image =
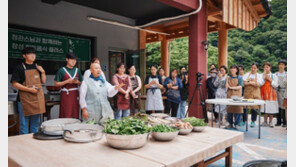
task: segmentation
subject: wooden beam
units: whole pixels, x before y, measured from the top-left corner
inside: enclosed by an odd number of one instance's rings
[[[163,40],[161,40],[161,65],[165,72],[165,76],[168,77],[169,75],[170,68],[169,63],[170,65],[169,60],[170,62],[169,55],[169,41],[165,38],[167,37],[163,36]]]
[[[257,20],[255,21],[259,21],[260,19],[260,17],[259,17],[257,12],[253,7],[250,1],[251,0],[243,0],[243,1],[245,5],[248,9],[250,13],[251,13],[254,18],[255,19]]]
[[[214,11],[208,11],[207,16],[213,16],[218,15],[222,15],[222,10],[216,10]]]
[[[222,22],[219,23],[218,36],[218,67],[221,67],[223,65],[227,66],[227,54],[228,56],[227,49],[227,37],[228,31],[226,27],[226,23]]]
[[[139,59],[140,67],[139,74],[140,72],[140,78],[142,78],[142,84],[144,81],[143,79],[146,78],[146,33],[147,35],[146,31],[140,30],[139,33],[139,46],[138,46],[140,51],[140,55]],[[145,89],[142,88],[141,91],[142,94],[144,94]]]
[[[198,8],[198,1],[194,0],[156,0],[158,1],[172,7],[179,9],[183,11],[188,12],[195,10]]]

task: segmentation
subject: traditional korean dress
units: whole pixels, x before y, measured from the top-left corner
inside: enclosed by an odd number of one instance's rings
[[[218,99],[223,99],[227,98],[227,90],[226,85],[227,79],[227,75],[225,75],[225,76],[221,78],[217,77],[215,81],[214,82],[214,86],[217,87],[215,98]],[[226,105],[220,105],[220,113],[222,114],[226,114]],[[219,105],[216,105],[215,108],[215,112],[219,113]]]
[[[147,90],[147,95],[145,109],[147,111],[160,111],[164,110],[163,102],[162,98],[161,91],[157,86],[158,85],[152,84]],[[159,83],[162,84],[162,79],[158,76],[147,76],[145,84],[149,84],[150,82],[154,80]]]
[[[108,100],[108,97],[112,97],[117,94],[118,91],[113,88],[115,87],[111,85],[111,84],[104,80],[102,76],[98,78],[90,77],[85,79],[82,83],[80,89],[80,104],[81,108],[85,107],[88,112],[88,119],[85,121],[93,121],[94,119],[95,123],[97,123],[102,122],[108,118],[113,119],[114,119],[114,114],[112,109]]]
[[[272,79],[271,83],[269,80],[264,80],[264,84],[262,85],[260,89],[261,89],[261,98],[266,101],[266,112],[264,113],[270,114],[274,114],[278,113],[277,96],[275,89],[276,88],[278,87],[278,79],[276,75],[271,73],[266,75],[272,76],[271,77]]]

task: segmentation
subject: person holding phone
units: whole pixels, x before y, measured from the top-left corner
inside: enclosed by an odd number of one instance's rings
[[[71,52],[70,52],[66,54],[66,58],[67,64],[66,66],[59,69],[55,77],[55,86],[62,87],[60,95],[60,109],[59,118],[79,118],[79,93],[78,88],[81,84],[82,80],[82,75],[80,71],[77,67],[75,67],[77,60],[76,61],[77,58],[75,54]]]
[[[25,60],[20,64],[16,67],[12,74],[11,81],[13,87],[19,90],[17,98],[18,109],[19,115],[19,134],[25,134],[38,132],[38,128],[40,123],[41,114],[45,112],[45,103],[43,91],[41,84],[44,84],[46,81],[46,75],[44,69],[40,66],[35,63],[36,55],[36,50],[32,47],[27,47],[22,50],[22,55]],[[30,129],[28,128],[30,124]]]

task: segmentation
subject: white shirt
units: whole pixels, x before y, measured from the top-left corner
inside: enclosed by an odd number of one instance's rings
[[[262,74],[257,73],[257,83],[258,82],[260,87],[265,83],[263,79]],[[253,74],[248,73],[244,75],[243,78],[244,82],[245,80],[246,82],[249,76],[249,79],[255,79],[256,75],[256,74]],[[248,75],[250,74],[250,76]]]
[[[88,107],[87,106],[85,99],[87,93],[87,89],[88,89],[87,85],[84,80],[80,86],[79,95],[80,93],[79,101],[81,109],[84,108]],[[108,97],[112,97],[116,95],[118,92],[118,90],[115,90],[115,86],[113,86],[108,82],[105,79],[105,85],[107,89],[107,95]],[[98,86],[98,87],[102,85],[104,84],[100,81],[96,81],[92,79],[91,80],[96,83],[94,84]]]
[[[85,71],[83,76],[83,80],[88,79],[86,78],[90,78],[88,77],[92,74],[91,73],[90,69],[89,69]],[[106,78],[102,70],[101,73],[101,74],[104,80],[106,81]]]

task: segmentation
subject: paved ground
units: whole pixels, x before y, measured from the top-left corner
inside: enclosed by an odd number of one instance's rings
[[[252,128],[249,127],[247,132],[245,131],[245,127],[239,127],[238,131],[244,132],[244,141],[233,146],[233,167],[240,167],[244,164],[249,161],[256,160],[287,160],[287,132],[286,128],[280,127],[271,128],[269,127],[261,127],[261,139],[258,139],[258,122],[256,122],[256,127]],[[213,164],[209,165],[209,167],[225,167],[225,162],[223,158]],[[263,122],[263,116],[261,120]],[[236,130],[234,129],[228,129],[231,130]],[[249,119],[250,121],[250,114]]]

